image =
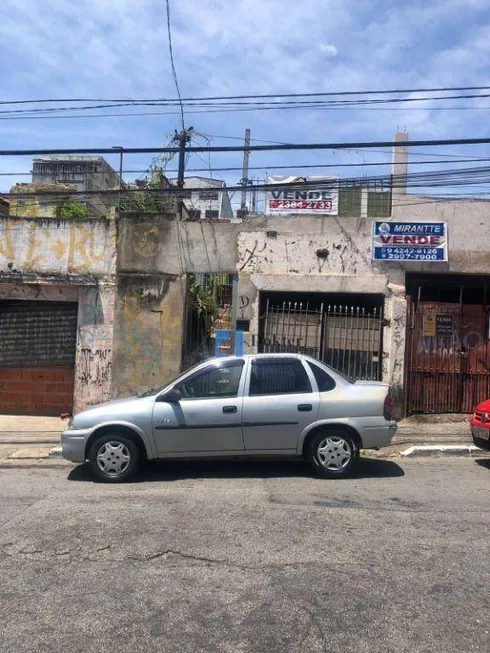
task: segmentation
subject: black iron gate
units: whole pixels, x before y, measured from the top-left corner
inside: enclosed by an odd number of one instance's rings
[[[275,305],[267,298],[263,327],[262,352],[295,352],[310,355],[328,364],[351,378],[371,380],[380,380],[382,373],[382,340],[383,318],[381,306],[368,309],[360,306],[336,305],[322,303],[317,309],[310,308],[308,302],[283,302]]]

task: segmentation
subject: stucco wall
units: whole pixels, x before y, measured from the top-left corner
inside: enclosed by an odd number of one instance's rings
[[[232,273],[236,268],[236,243],[239,223],[185,222],[176,220],[170,215],[156,216],[143,216],[136,214],[128,214],[118,220],[118,270],[125,272],[155,272],[174,275],[192,272],[213,273],[225,272]]]
[[[114,271],[114,224],[105,220],[64,220],[54,218],[50,219],[0,219],[0,273],[31,272],[38,274],[64,275],[77,274],[105,275]]]
[[[115,309],[114,348],[114,392],[116,396],[130,395],[143,390],[161,386],[178,374],[180,370],[184,313],[185,287],[185,277],[156,274],[139,274],[119,273],[117,283],[117,295]]]
[[[250,333],[258,333],[260,293],[268,291],[335,293],[381,293],[385,299],[383,378],[402,392],[406,318],[405,270],[425,270],[436,272],[489,273],[490,202],[447,202],[440,204],[411,196],[398,201],[393,220],[447,221],[449,233],[449,263],[432,264],[371,263],[372,219],[307,216],[250,216],[242,223],[196,223],[179,221],[170,216],[125,214],[116,220],[1,219],[0,229],[0,298],[19,298],[56,299],[75,296],[79,303],[75,388],[77,409],[107,398],[161,385],[179,372],[184,321],[185,275],[190,272],[213,273],[239,273],[238,318],[250,320]]]
[[[103,220],[17,219],[1,219],[0,225],[0,299],[47,301],[78,301],[77,340],[75,358],[74,406],[76,411],[112,397],[112,350],[114,313],[116,257],[115,242],[115,223]]]

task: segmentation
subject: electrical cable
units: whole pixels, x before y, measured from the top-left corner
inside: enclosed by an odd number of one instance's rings
[[[376,183],[379,187],[394,188],[429,188],[452,187],[490,184],[490,166],[447,171],[430,171],[413,173],[398,176],[388,175],[366,178],[362,177],[341,179],[314,180],[279,184],[273,183],[267,183],[247,186],[248,189],[263,190],[275,190],[280,188],[295,189],[322,189],[343,188],[359,186],[367,187],[371,186],[373,190]],[[41,191],[18,193],[3,193],[2,197],[15,197],[19,198],[48,196],[53,197],[67,195],[67,191]],[[105,196],[116,195],[120,192],[118,188],[107,190],[82,191],[76,192],[77,197]],[[148,193],[160,193],[164,192],[170,194],[181,192],[178,187],[173,186],[163,189],[144,189]],[[241,184],[227,187],[228,191],[236,191],[244,189]],[[139,188],[125,188],[124,193],[135,193],[142,192]],[[185,188],[189,192],[199,192],[203,188]]]
[[[362,95],[384,95],[388,94],[413,93],[417,92],[426,93],[461,91],[477,91],[490,90],[490,86],[455,86],[451,87],[441,87],[402,89],[351,91],[337,91],[306,93],[285,93],[261,94],[226,96],[214,96],[182,98],[182,102],[195,101],[226,100],[244,99],[288,97],[328,97]],[[59,102],[59,103],[74,102],[152,102],[158,101],[178,102],[179,98],[136,99],[132,98],[124,98],[120,99],[108,98],[43,98],[41,99],[13,100],[4,100],[0,101],[0,105],[9,104],[33,104]]]
[[[183,102],[181,97],[179,85],[175,67],[172,42],[171,24],[170,17],[170,0],[166,0],[167,27],[169,52],[170,58],[173,77],[175,84],[177,92],[180,109],[182,128],[183,132],[185,128]]]
[[[252,151],[340,150],[354,150],[358,149],[414,147],[434,147],[454,145],[485,145],[490,144],[490,137],[482,138],[467,138],[429,139],[406,141],[339,142],[335,143],[293,143],[278,145],[250,145],[245,149]],[[0,150],[0,156],[41,156],[57,154],[62,155],[89,154],[114,154],[116,149],[112,148],[89,148],[55,149],[34,150],[30,149],[18,150]],[[117,152],[129,154],[144,153],[178,153],[180,148],[170,147],[145,147],[129,148],[120,147]],[[243,152],[245,146],[192,146],[185,149],[187,153],[204,152]]]

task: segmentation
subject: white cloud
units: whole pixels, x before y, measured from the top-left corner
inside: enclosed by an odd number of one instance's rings
[[[289,4],[285,13],[284,0],[171,0],[174,54],[182,94],[187,97],[271,93],[286,93],[477,85],[487,84],[485,63],[490,55],[490,36],[480,14],[489,0],[473,0],[470,5],[460,0],[414,0],[410,3],[389,3],[380,13],[378,0],[308,0]],[[1,99],[23,99],[36,97],[161,98],[176,97],[169,61],[164,3],[160,0],[80,0],[76,2],[31,0],[27,13],[16,0],[3,0],[0,39],[3,45],[0,61]],[[420,104],[413,102],[395,108],[388,106],[301,111],[294,110],[192,114],[189,108],[186,121],[202,133],[241,137],[246,127],[251,127],[253,138],[282,141],[341,140],[389,140],[397,125],[407,126],[412,138],[460,136],[486,131],[480,111],[440,111],[441,103]],[[0,135],[4,149],[55,147],[163,145],[179,121],[174,109],[152,107],[145,111],[160,111],[163,115],[119,118],[36,120],[0,120]],[[291,160],[336,161],[344,154],[283,154],[253,155],[256,163]],[[238,156],[213,157],[213,164],[237,165]],[[140,110],[127,106],[128,113]],[[110,108],[96,113],[113,113]]]
[[[325,54],[326,56],[330,57],[334,57],[336,56],[338,52],[337,48],[333,44],[323,43],[319,46],[321,52]]]

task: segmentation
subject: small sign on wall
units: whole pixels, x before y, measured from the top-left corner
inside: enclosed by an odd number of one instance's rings
[[[436,336],[436,314],[432,311],[425,311],[423,317],[423,333],[424,337],[431,337]]]
[[[448,261],[447,243],[447,223],[425,222],[406,222],[384,221],[373,221],[373,238],[372,257],[374,261],[400,261],[427,262]]]
[[[453,315],[447,315],[438,314],[436,317],[436,336],[453,336]]]

